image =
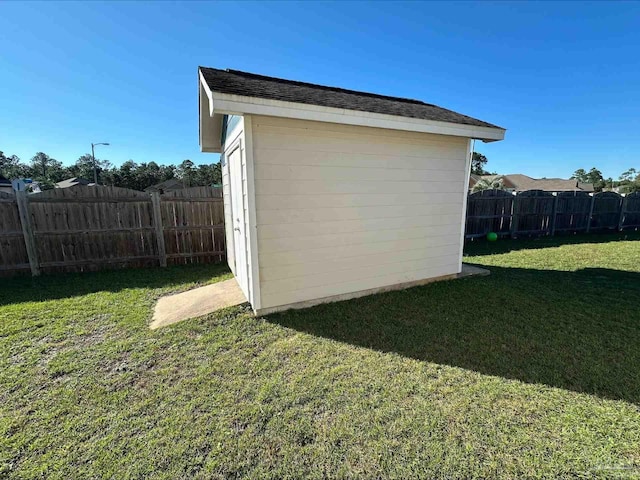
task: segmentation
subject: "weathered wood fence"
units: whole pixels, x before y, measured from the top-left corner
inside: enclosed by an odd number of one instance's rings
[[[16,195],[0,192],[0,276],[23,272],[38,275],[42,272],[86,271],[113,268],[194,263],[216,263],[225,260],[225,240],[223,203],[220,190],[209,187],[197,187],[163,193],[147,193],[115,187],[77,186],[28,195],[18,191]],[[465,238],[478,238],[495,231],[499,236],[547,235],[612,230],[640,230],[640,192],[624,196],[611,192],[592,194],[584,192],[564,192],[554,193],[536,190],[514,194],[499,190],[485,190],[468,196]]]
[[[210,263],[221,262],[225,256],[223,204],[220,191],[211,187],[197,187],[164,193],[147,193],[115,187],[78,186],[33,194],[18,192],[14,195],[0,192],[0,276],[23,271],[38,275],[42,272],[83,271],[112,268],[193,263]]]
[[[613,192],[604,192],[592,194],[585,192],[561,192],[555,193],[538,190],[527,191],[515,194],[500,190],[486,190],[468,195],[465,237],[469,239],[485,236],[488,232],[496,232],[499,236],[552,235],[563,233],[588,233],[592,231],[640,229],[640,191],[623,196]]]

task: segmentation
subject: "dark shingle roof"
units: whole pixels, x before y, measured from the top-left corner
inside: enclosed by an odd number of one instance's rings
[[[205,67],[199,68],[210,89],[215,92],[322,106],[420,119],[493,128],[502,128],[465,115],[417,100],[387,96],[276,78],[228,69],[224,70]]]
[[[66,179],[56,183],[55,186],[57,188],[67,188],[79,185],[87,186],[88,185],[95,185],[91,181],[78,177],[73,177]]]

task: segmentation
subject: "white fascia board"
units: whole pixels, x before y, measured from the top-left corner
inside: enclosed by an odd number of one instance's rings
[[[222,148],[220,147],[202,147],[201,145],[200,152],[203,153],[222,153]]]
[[[209,87],[200,73],[200,77],[198,90],[199,102],[199,142],[201,152],[221,153],[223,147],[220,144],[222,125],[222,115],[214,112],[214,97]]]
[[[201,71],[199,69],[199,73],[200,83],[204,89],[205,93],[206,93],[209,100],[209,115],[213,117],[214,111],[214,99],[213,94],[206,81]],[[204,112],[200,112],[201,115]]]
[[[482,140],[488,142],[504,140],[505,129],[460,124],[365,112],[306,104],[212,92],[208,90],[212,93],[213,100],[210,104],[216,114],[233,114],[238,115],[251,114],[280,117],[381,128],[437,134],[457,136]]]

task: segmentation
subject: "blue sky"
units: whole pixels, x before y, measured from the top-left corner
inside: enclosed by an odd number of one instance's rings
[[[146,3],[56,3],[0,2],[0,150],[27,160],[40,150],[68,164],[90,150],[90,142],[112,142],[96,155],[118,164],[129,159],[139,162],[177,163],[187,158],[200,163],[217,161],[217,155],[199,153],[197,114],[197,65],[239,69],[273,76],[425,100],[508,128],[505,142],[475,145],[489,158],[489,169],[504,173],[568,177],[575,169],[595,166],[614,178],[630,167],[640,168],[640,2],[564,3],[540,2],[452,3],[247,3],[168,2]]]

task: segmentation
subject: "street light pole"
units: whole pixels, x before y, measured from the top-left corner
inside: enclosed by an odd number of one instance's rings
[[[97,184],[97,172],[95,156],[94,148],[94,144],[92,143],[91,142],[92,154],[93,165],[94,175],[94,184],[98,185]]]
[[[91,143],[92,153],[93,166],[94,174],[94,184],[98,186],[97,167],[95,156],[95,152],[94,150],[95,146],[102,145],[108,146],[110,144],[105,142],[100,142],[102,143]]]

